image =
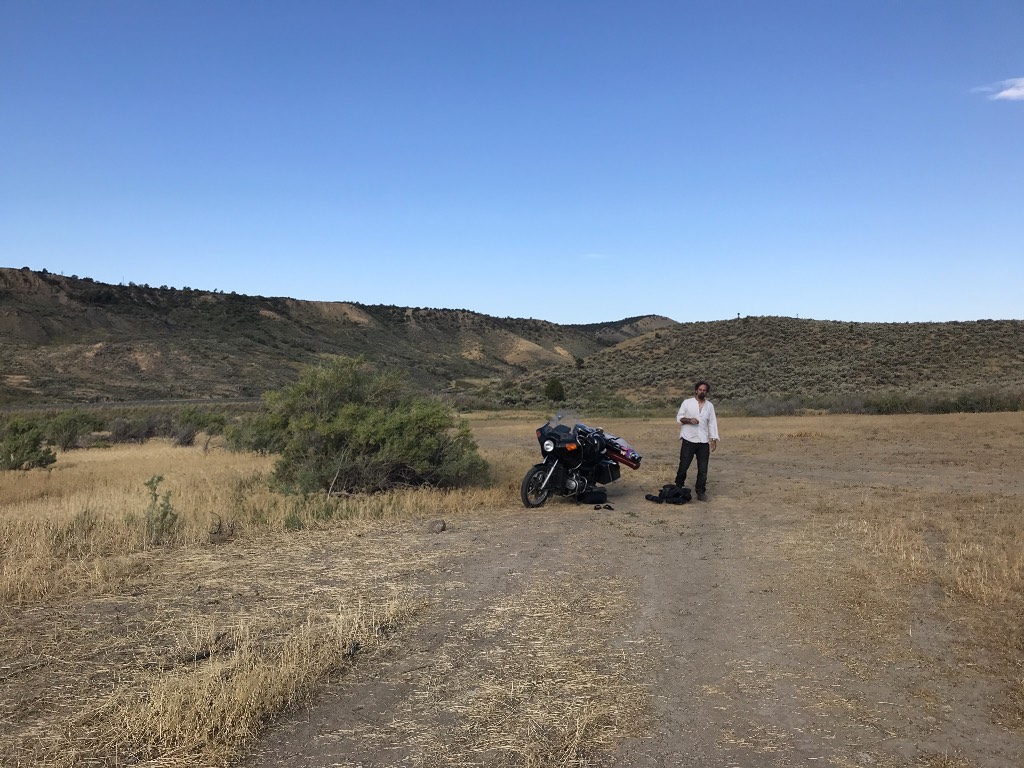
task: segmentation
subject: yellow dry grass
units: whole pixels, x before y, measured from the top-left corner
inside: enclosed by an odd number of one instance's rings
[[[856,673],[868,677],[877,674],[878,664],[922,656],[914,637],[914,617],[953,628],[953,647],[929,651],[955,659],[950,675],[976,669],[1006,683],[992,707],[998,721],[1019,728],[1024,726],[1024,471],[1018,459],[1024,413],[902,417],[824,416],[729,421],[737,443],[732,449],[747,461],[757,462],[778,451],[789,457],[782,470],[765,462],[763,484],[746,490],[750,495],[770,494],[807,513],[806,523],[787,535],[785,546],[795,567],[788,587],[794,596],[791,608],[809,622],[829,623],[811,614],[825,610],[851,619],[845,626],[859,628],[840,637],[820,637],[814,642],[822,652],[839,659]]]
[[[268,492],[265,482],[272,459],[152,441],[144,445],[65,453],[50,471],[0,473],[0,649],[0,719],[10,725],[0,737],[0,764],[53,766],[170,760],[176,765],[224,764],[276,715],[312,694],[324,679],[386,642],[397,626],[411,619],[423,605],[410,576],[430,569],[437,554],[422,550],[408,531],[424,519],[494,502],[494,490],[478,489],[456,494],[431,490],[339,499],[286,497]],[[165,498],[176,518],[158,545],[147,534],[146,516],[155,499],[146,483],[159,475],[158,504]]]

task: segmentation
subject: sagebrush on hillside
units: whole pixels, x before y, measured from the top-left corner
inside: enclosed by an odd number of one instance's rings
[[[299,369],[327,355],[363,356],[370,362],[405,371],[420,387],[474,407],[540,407],[546,403],[545,384],[555,377],[564,384],[566,404],[624,412],[639,405],[667,407],[689,391],[697,378],[713,381],[715,399],[739,412],[758,414],[787,413],[809,408],[849,412],[986,411],[1024,408],[1024,322],[1018,319],[939,323],[856,323],[776,317],[748,317],[717,321],[679,323],[661,316],[635,317],[588,325],[561,325],[537,319],[491,317],[465,310],[363,305],[349,302],[311,302],[142,285],[107,285],[87,279],[0,267],[0,303],[12,309],[0,327],[0,404],[76,403],[174,398],[257,398],[263,391],[294,383]]]

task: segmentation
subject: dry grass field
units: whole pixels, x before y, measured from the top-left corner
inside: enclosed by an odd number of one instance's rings
[[[327,500],[277,496],[264,488],[270,459],[160,442],[62,454],[50,471],[0,473],[0,760],[3,766],[418,765],[596,766],[817,764],[986,768],[1024,762],[1024,468],[1020,467],[1024,413],[902,417],[826,416],[721,420],[723,443],[712,459],[708,503],[665,508],[643,499],[673,477],[677,446],[672,419],[597,421],[645,454],[643,467],[609,488],[611,511],[556,500],[528,512],[518,502],[518,481],[537,455],[533,431],[543,417],[483,413],[472,418],[474,433],[494,472],[489,487],[448,493],[425,491]]]

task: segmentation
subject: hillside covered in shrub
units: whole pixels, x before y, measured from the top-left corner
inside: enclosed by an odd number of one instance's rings
[[[435,391],[465,391],[494,379],[511,378],[563,361],[570,362],[649,331],[674,326],[674,320],[656,316],[629,318],[600,324],[564,326],[537,319],[497,318],[460,309],[411,308],[343,302],[313,302],[131,284],[115,285],[23,269],[0,268],[0,405],[63,402],[135,401],[153,399],[254,397],[295,380],[299,368],[329,355],[360,356],[384,365],[401,368],[421,387]]]
[[[1012,403],[1024,398],[1024,322],[1018,320],[929,323],[858,323],[774,317],[749,317],[724,321],[681,324],[627,341],[589,356],[583,368],[566,365],[537,373],[522,383],[526,392],[538,388],[552,375],[564,382],[568,399],[590,392],[605,392],[645,403],[674,402],[688,393],[697,379],[712,381],[714,399],[736,405],[793,401],[807,407],[817,406],[834,410],[860,410],[865,400],[874,404],[874,411],[888,398],[897,411],[900,403],[919,402],[914,411],[931,402],[960,400],[964,410],[993,410],[983,400],[1002,396]]]
[[[0,269],[0,405],[139,401],[143,400],[252,398],[295,381],[301,367],[335,355],[356,356],[386,368],[400,368],[422,390],[447,394],[472,407],[546,406],[554,402],[583,407],[667,406],[688,393],[697,378],[712,381],[715,401],[752,413],[811,408],[858,411],[1016,409],[1024,400],[1024,320],[929,323],[858,323],[775,317],[747,317],[720,321],[683,323],[652,315],[588,325],[560,325],[540,319],[498,318],[459,309],[412,308],[339,302],[312,302],[140,285],[115,285],[21,269]]]

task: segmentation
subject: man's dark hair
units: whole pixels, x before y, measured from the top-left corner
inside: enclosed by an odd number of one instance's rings
[[[707,392],[710,393],[711,389],[710,384],[707,382],[702,380],[695,383],[694,388],[695,392],[699,387],[703,385],[707,388]]]

